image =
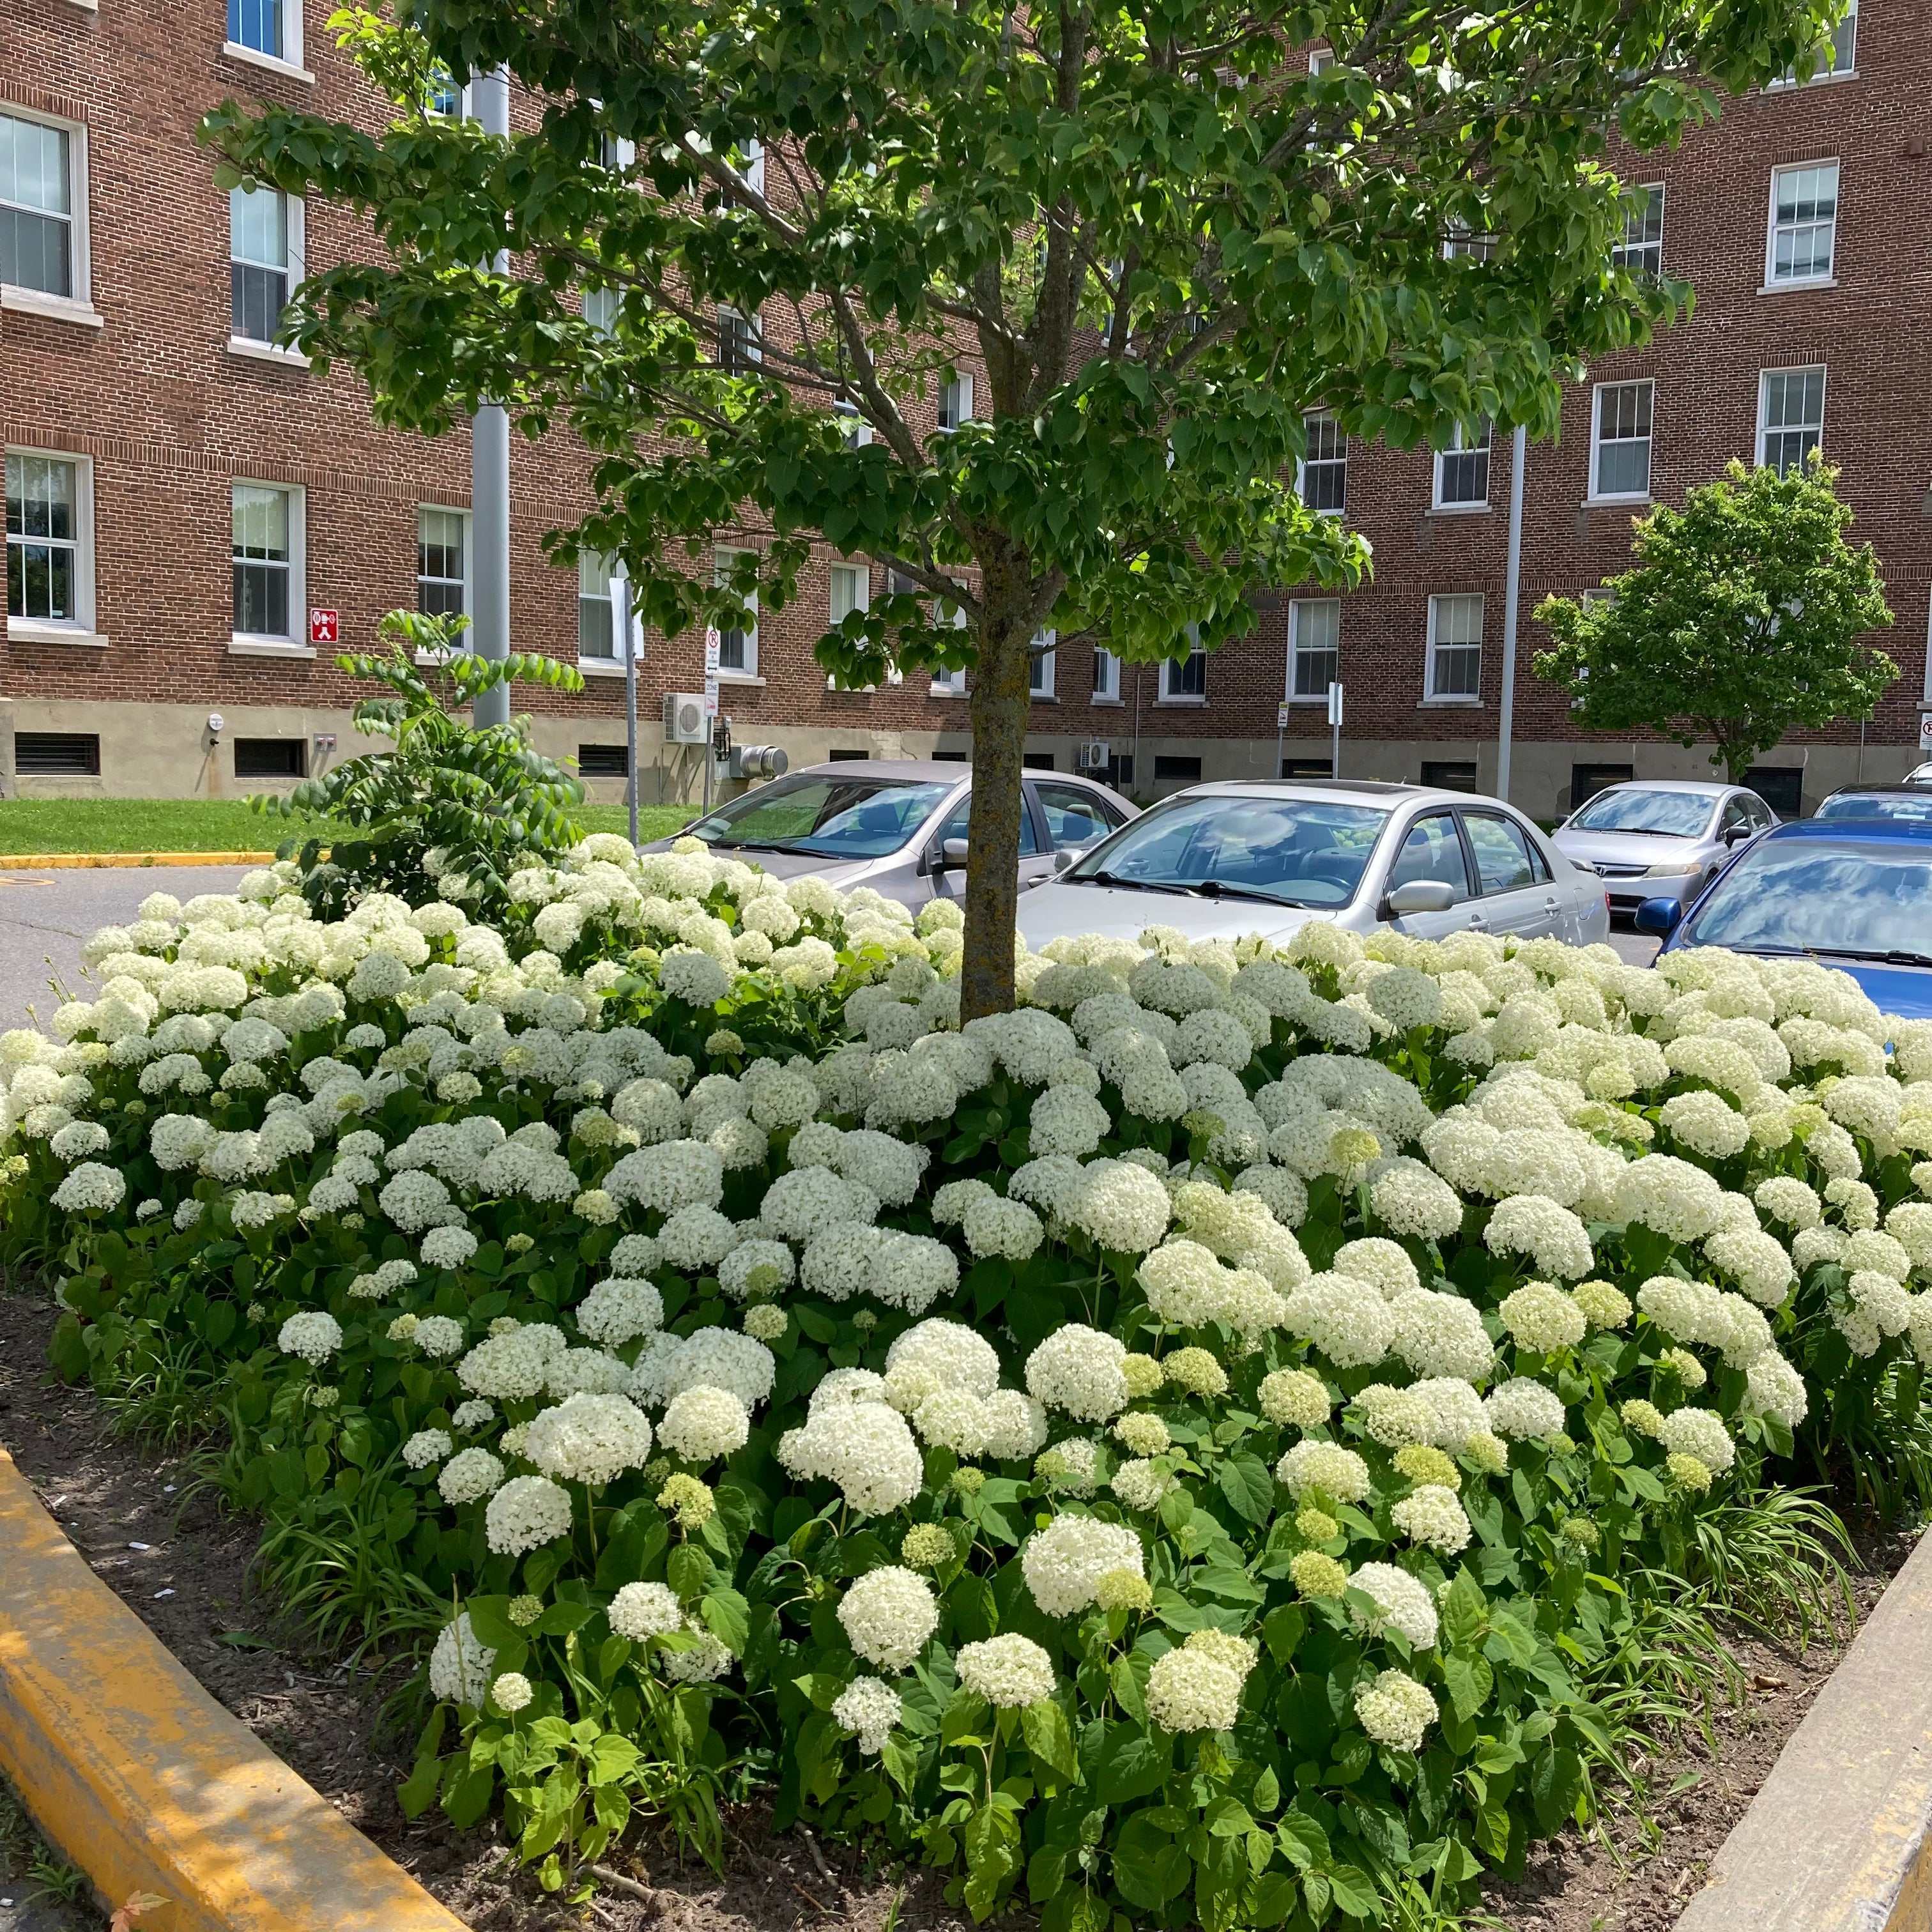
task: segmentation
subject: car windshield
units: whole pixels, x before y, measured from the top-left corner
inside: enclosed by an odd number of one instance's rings
[[[1701,836],[1710,822],[1715,802],[1711,796],[1690,793],[1640,789],[1614,789],[1598,795],[1570,819],[1568,829],[1596,832],[1652,833],[1692,838]]]
[[[1301,907],[1339,908],[1354,898],[1375,844],[1390,815],[1387,811],[1323,800],[1197,795],[1157,806],[1118,832],[1064,875],[1066,880],[1214,896],[1217,890]]]
[[[1932,786],[1918,793],[1848,794],[1828,797],[1818,807],[1816,819],[1880,819],[1932,825]]]
[[[1750,848],[1716,884],[1688,928],[1688,942],[1751,951],[1813,952],[1850,956],[1932,952],[1932,844],[1799,838],[1762,842]]]
[[[898,850],[912,838],[953,789],[951,784],[806,772],[777,779],[728,802],[688,829],[713,848],[767,849],[838,859],[862,860],[881,857]]]

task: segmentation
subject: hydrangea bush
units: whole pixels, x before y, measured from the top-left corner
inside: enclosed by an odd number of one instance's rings
[[[472,1822],[494,1804],[553,1885],[651,1805],[707,1853],[727,1778],[769,1780],[778,1816],[871,1833],[949,1873],[976,1916],[1024,1901],[1056,1932],[1131,1922],[1228,1928],[1373,1917],[1406,1885],[1445,1899],[1588,1807],[1587,1764],[1615,1748],[1596,1691],[1620,1668],[1644,1578],[1690,1562],[1696,1516],[1768,1482],[1802,1428],[1812,1453],[1911,1402],[1932,1333],[1932,1027],[1883,1018],[1843,974],[1697,950],[1639,971],[1600,946],[1349,934],[1313,921],[1286,944],[1077,940],[1019,958],[1020,1009],[958,1028],[958,915],[769,877],[694,846],[645,857],[592,838],[560,866],[515,874],[505,928],[377,896],[322,923],[278,869],[182,908],[162,894],[88,946],[100,997],[0,1040],[10,1234],[62,1276],[57,1364],[112,1390],[171,1349],[196,1353],[225,1404],[226,1479],[296,1554],[351,1538],[362,1557],[320,1586],[434,1631],[432,1717],[404,1802]]]

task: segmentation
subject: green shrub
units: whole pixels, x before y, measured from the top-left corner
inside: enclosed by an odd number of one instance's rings
[[[344,922],[310,920],[278,871],[90,942],[103,998],[4,1038],[11,1242],[62,1275],[57,1365],[113,1391],[196,1349],[226,1404],[221,1480],[266,1520],[274,1587],[339,1636],[428,1638],[434,1703],[404,1801],[468,1824],[495,1807],[547,1886],[566,1887],[641,1814],[714,1857],[720,1793],[761,1786],[793,1818],[936,1865],[976,1917],[1023,1903],[1054,1932],[1137,1924],[1305,1928],[1454,1901],[1592,1805],[1628,1724],[1666,1698],[1657,1661],[1724,1599],[1767,1618],[1821,1597],[1767,1576],[1828,1562],[1833,1520],[1774,1487],[1797,1428],[1858,1408],[1878,1457],[1900,1441],[1932,1303],[1912,1285],[1932,1254],[1928,1027],[1881,1018],[1842,974],[1694,950],[1640,973],[1600,947],[1349,935],[1312,921],[1285,945],[1076,940],[1019,962],[1030,1006],[956,1031],[958,920],[683,851],[644,856],[596,839],[560,866],[512,875],[506,938],[452,905],[370,896]]]

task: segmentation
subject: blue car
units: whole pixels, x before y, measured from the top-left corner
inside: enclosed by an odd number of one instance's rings
[[[1742,848],[1685,912],[1674,897],[1647,899],[1635,915],[1637,929],[1665,936],[1666,952],[1705,944],[1767,958],[1806,958],[1848,973],[1882,1011],[1907,1018],[1932,1017],[1932,821],[1901,817],[1832,818],[1783,824]]]

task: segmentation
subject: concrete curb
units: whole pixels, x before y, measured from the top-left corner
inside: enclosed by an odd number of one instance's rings
[[[200,1686],[88,1566],[58,1529],[4,1450],[0,1448],[0,1761],[43,1832],[114,1905],[143,1890],[170,1901],[142,1918],[142,1932],[464,1932],[461,1922],[374,1846]]]
[[[75,854],[72,853],[0,854],[0,869],[127,868],[272,864],[275,854],[266,852],[143,853]]]
[[[1928,1932],[1932,1920],[1932,1534],[1923,1538],[1886,1591],[1714,1860],[1707,1882],[1678,1921],[1677,1932]]]

